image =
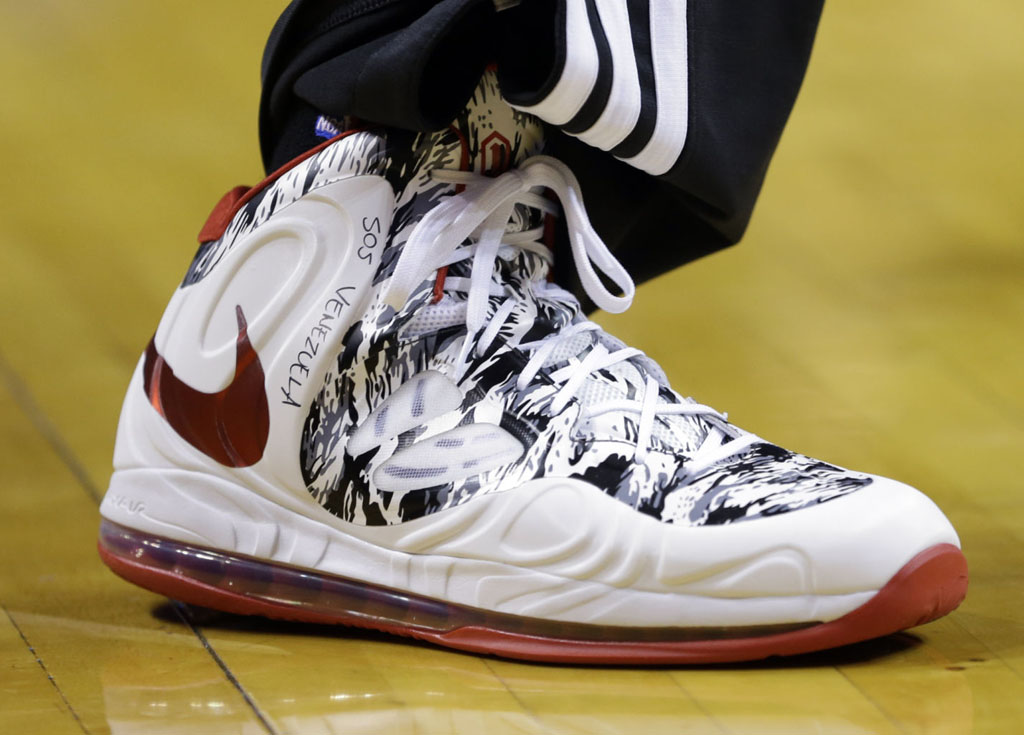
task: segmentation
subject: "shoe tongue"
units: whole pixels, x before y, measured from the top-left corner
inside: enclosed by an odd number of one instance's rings
[[[399,207],[414,198],[421,200],[414,208],[419,215],[446,196],[462,190],[460,186],[440,183],[431,179],[431,172],[440,169],[468,171],[489,176],[496,176],[523,162],[526,158],[540,153],[544,143],[544,129],[539,119],[511,108],[501,97],[495,72],[487,70],[466,106],[445,129],[427,133],[414,133],[391,129],[386,132],[386,163],[384,174],[395,189]]]
[[[487,70],[466,106],[446,128],[435,132],[417,133],[391,128],[375,130],[380,146],[367,160],[365,171],[383,176],[391,185],[395,194],[394,214],[389,242],[376,277],[378,282],[389,277],[406,241],[423,216],[447,198],[464,190],[464,186],[443,181],[432,176],[436,170],[467,171],[493,176],[500,174],[541,151],[544,143],[544,128],[536,117],[512,109],[501,97],[495,71]],[[509,230],[527,229],[531,216],[524,208],[518,207]]]
[[[393,129],[381,131],[384,142],[383,155],[372,167],[390,182],[396,194],[396,213],[392,241],[397,251],[420,218],[444,199],[463,190],[462,186],[435,180],[431,174],[436,170],[468,171],[490,176],[501,174],[541,151],[544,143],[544,128],[537,118],[513,109],[502,100],[495,71],[487,70],[467,105],[445,129],[428,133],[415,133]]]
[[[496,73],[487,69],[465,107],[447,127],[436,132],[415,134],[392,130],[387,132],[387,162],[383,172],[396,191],[396,211],[393,243],[395,252],[403,245],[413,227],[425,213],[447,198],[464,190],[465,186],[445,182],[431,176],[434,170],[466,171],[485,176],[497,176],[519,165],[528,158],[540,153],[544,144],[544,127],[538,118],[514,109],[502,99]],[[541,225],[542,213],[521,205],[514,211],[507,228],[507,232],[517,232]],[[518,270],[546,277],[547,266],[534,256],[530,264]],[[467,261],[450,267],[448,273],[467,277],[470,263]],[[502,275],[496,270],[494,278],[500,282]]]
[[[484,74],[469,102],[447,129],[434,134],[434,147],[436,156],[432,156],[427,165],[437,160],[448,161],[444,166],[491,176],[500,174],[518,165],[527,158],[540,152],[544,141],[544,131],[541,122],[531,115],[513,109],[502,99],[495,71],[489,69]]]

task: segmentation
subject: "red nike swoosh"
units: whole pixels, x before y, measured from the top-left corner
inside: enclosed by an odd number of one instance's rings
[[[210,458],[229,467],[245,467],[253,465],[262,458],[269,434],[269,409],[264,385],[265,377],[259,358],[247,335],[247,325],[241,306],[236,306],[238,329],[235,373],[230,384],[218,393],[206,393],[195,389],[176,377],[171,367],[157,351],[154,338],[147,347],[143,368],[144,390],[151,405],[183,439]]]

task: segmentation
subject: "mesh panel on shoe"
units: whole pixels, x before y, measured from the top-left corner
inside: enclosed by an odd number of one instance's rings
[[[410,321],[403,327],[403,336],[410,337],[417,337],[438,331],[443,328],[465,324],[467,306],[466,302],[454,299],[449,296],[445,296],[436,304],[432,304],[420,309]]]
[[[622,397],[621,392],[618,388],[599,379],[591,378],[585,381],[578,394],[578,398],[583,405],[595,405],[621,399]]]
[[[587,333],[581,333],[568,340],[566,340],[557,346],[548,357],[544,364],[545,367],[564,362],[575,356],[582,357],[581,353],[585,353],[593,343],[593,338],[591,334]]]

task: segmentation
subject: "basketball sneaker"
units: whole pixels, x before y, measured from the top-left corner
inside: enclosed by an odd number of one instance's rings
[[[819,650],[899,631],[951,612],[965,595],[968,574],[957,536],[939,509],[920,492],[892,480],[847,470],[781,448],[730,424],[723,413],[676,393],[657,364],[586,319],[575,296],[552,282],[551,221],[563,216],[578,280],[597,306],[617,313],[629,307],[634,285],[589,224],[578,183],[565,164],[543,155],[543,126],[503,103],[491,73],[451,127],[431,135],[367,129],[342,133],[252,189],[235,189],[220,202],[201,233],[201,245],[135,370],[121,414],[111,482],[101,508],[100,555],[124,579],[181,601],[236,613],[373,628],[464,650],[532,660],[586,663],[682,663],[744,660]]]

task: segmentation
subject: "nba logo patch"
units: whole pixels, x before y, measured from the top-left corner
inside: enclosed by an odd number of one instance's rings
[[[336,123],[326,116],[320,115],[317,119],[315,125],[314,132],[316,136],[326,139],[330,139],[338,135],[340,131]]]

